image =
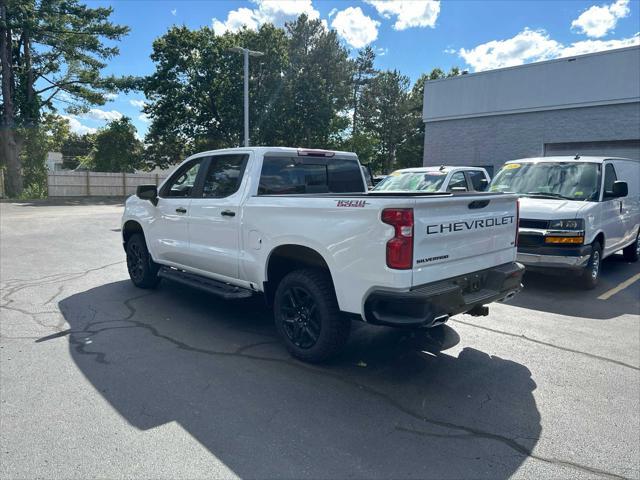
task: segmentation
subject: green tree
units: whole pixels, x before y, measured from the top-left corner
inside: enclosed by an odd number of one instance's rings
[[[123,117],[107,124],[105,128],[98,131],[95,136],[94,148],[92,156],[92,168],[101,172],[133,172],[140,166],[143,150],[142,142],[136,138],[136,130],[129,117]]]
[[[301,15],[297,20],[286,25],[288,41],[288,66],[282,79],[284,93],[280,100],[283,104],[284,122],[287,134],[283,139],[287,144],[322,148],[330,144],[349,124],[349,118],[341,114],[348,107],[351,88],[351,70],[347,50],[341,46],[335,31],[326,29],[319,20],[311,20],[305,15]]]
[[[376,74],[374,67],[375,54],[371,46],[367,46],[358,52],[358,55],[354,62],[354,73],[352,81],[352,91],[351,108],[353,109],[352,120],[352,135],[355,139],[358,135],[359,106],[362,90]]]
[[[382,72],[371,80],[363,92],[362,99],[362,124],[365,129],[378,140],[378,158],[376,170],[387,173],[398,166],[397,161],[398,149],[406,142],[411,130],[412,122],[409,88],[409,79],[396,70]]]
[[[83,135],[81,135],[74,133],[70,133],[62,143],[60,150],[63,156],[63,168],[72,170],[76,168],[81,164],[86,162],[91,157],[95,144],[95,134],[88,133]]]
[[[101,71],[106,61],[118,53],[118,48],[103,42],[118,40],[128,32],[128,28],[110,23],[111,8],[90,8],[74,0],[0,0],[0,64],[2,75],[2,103],[0,113],[0,162],[7,167],[7,193],[11,196],[18,196],[24,187],[22,157],[20,152],[27,141],[38,133],[30,130],[38,128],[43,110],[55,111],[55,100],[65,93],[68,111],[77,113],[95,104],[100,105],[105,103],[104,93],[112,91],[123,83],[112,77],[102,77]]]

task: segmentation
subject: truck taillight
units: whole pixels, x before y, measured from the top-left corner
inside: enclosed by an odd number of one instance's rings
[[[398,269],[411,269],[413,261],[413,232],[414,222],[413,209],[407,208],[397,209],[384,209],[382,212],[381,221],[394,227],[394,237],[387,242],[386,249],[386,263],[389,268]]]
[[[519,238],[519,211],[520,207],[519,203],[519,199],[517,199],[516,204],[516,229],[515,240],[515,244],[516,248],[518,246]]]

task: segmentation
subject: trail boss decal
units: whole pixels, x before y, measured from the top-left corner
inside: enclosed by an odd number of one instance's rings
[[[514,216],[510,216],[496,217],[497,218],[480,219],[469,221],[454,222],[438,224],[427,225],[427,235],[439,234],[463,231],[497,227],[514,223]]]
[[[364,207],[369,203],[364,200],[337,200],[337,202],[336,206],[339,207]]]

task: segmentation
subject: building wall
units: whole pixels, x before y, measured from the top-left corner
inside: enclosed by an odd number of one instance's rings
[[[591,142],[625,140],[640,140],[640,102],[520,113],[425,122],[425,134],[424,165],[493,165],[496,169],[506,161],[524,157],[543,156],[545,152],[545,144],[554,144],[570,142]]]

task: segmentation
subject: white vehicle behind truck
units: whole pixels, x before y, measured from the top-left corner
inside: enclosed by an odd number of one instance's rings
[[[513,192],[520,195],[520,230],[517,260],[526,265],[527,269],[564,274],[573,272],[579,275],[584,288],[591,289],[597,285],[600,274],[602,260],[620,250],[628,261],[637,261],[640,254],[640,161],[618,158],[577,156],[573,157],[549,157],[522,159],[507,162],[493,180],[489,191]]]
[[[437,167],[421,167],[401,169],[393,172],[375,186],[374,191],[399,191],[446,192],[478,192],[485,191],[491,181],[488,172],[483,167],[453,166],[443,166]]]
[[[517,202],[516,195],[480,193],[408,193],[402,194],[368,193],[357,157],[354,153],[273,147],[251,147],[204,152],[187,158],[158,189],[153,185],[139,187],[136,195],[127,199],[121,227],[130,278],[137,287],[153,288],[161,277],[178,281],[230,299],[262,294],[273,307],[276,327],[290,353],[306,361],[321,361],[336,353],[347,341],[351,319],[356,318],[369,323],[402,327],[434,327],[462,312],[486,316],[488,303],[509,298],[520,290],[523,267],[516,262]]]

